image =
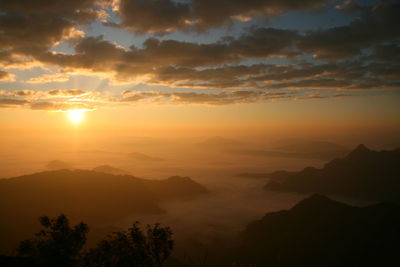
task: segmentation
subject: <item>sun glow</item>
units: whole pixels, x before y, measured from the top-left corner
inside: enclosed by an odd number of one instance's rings
[[[84,117],[84,110],[80,110],[78,109],[76,110],[69,110],[68,113],[68,117],[71,122],[75,124],[78,124],[83,121]]]

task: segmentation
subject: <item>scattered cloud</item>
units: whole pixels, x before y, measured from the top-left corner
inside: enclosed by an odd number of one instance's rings
[[[67,75],[63,73],[56,73],[52,74],[44,74],[36,77],[30,78],[30,79],[25,82],[27,83],[41,83],[60,82],[64,82],[69,80],[69,75]]]
[[[261,90],[255,91],[242,90],[238,91],[226,91],[214,93],[194,92],[151,92],[129,91],[124,91],[122,94],[122,98],[115,98],[111,101],[127,103],[136,103],[143,100],[150,103],[176,105],[208,105],[215,106],[235,104],[244,104],[264,102],[272,101],[287,100],[312,99],[317,99],[338,97],[337,93],[330,93],[322,95],[318,93],[290,92],[265,91]],[[352,94],[340,94],[339,96],[342,97],[353,96]]]
[[[15,81],[15,75],[7,72],[5,71],[1,71],[0,69],[0,81],[5,82],[10,82]]]

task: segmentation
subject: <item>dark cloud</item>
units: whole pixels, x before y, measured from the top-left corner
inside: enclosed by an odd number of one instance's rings
[[[26,100],[12,99],[4,98],[0,98],[0,108],[4,108],[15,107],[22,106],[28,103],[30,103]]]
[[[235,66],[222,64],[238,62],[243,59],[250,58],[265,58],[283,55],[289,56],[295,53],[293,47],[298,36],[295,32],[268,28],[264,29],[254,29],[246,35],[237,39],[225,39],[215,43],[207,44],[198,44],[169,40],[161,41],[153,38],[146,41],[143,48],[132,47],[128,51],[99,37],[90,37],[82,39],[76,46],[77,53],[72,55],[48,53],[44,54],[40,59],[48,63],[58,65],[65,68],[84,68],[92,71],[113,73],[117,78],[125,80],[142,75],[148,75],[147,84],[162,85],[175,87],[244,89],[249,88],[278,88],[299,89],[303,88],[320,89],[370,89],[393,88],[397,86],[399,64],[395,62],[388,63],[376,62],[385,58],[382,51],[377,50],[369,57],[373,60],[358,60],[321,64],[301,63],[285,65],[263,64],[257,64],[248,66],[240,65]],[[389,49],[394,50],[398,47],[377,46],[377,49]]]
[[[154,32],[166,32],[184,28],[188,26],[187,22],[190,18],[190,5],[186,3],[182,3],[171,0],[121,0],[119,8],[119,12],[122,22],[122,26],[127,28],[135,32],[143,33]]]
[[[294,65],[284,65],[260,64],[248,66],[223,66],[218,68],[202,69],[168,67],[157,70],[152,79],[147,82],[150,84],[171,86],[174,87],[184,87],[218,89],[247,89],[251,88],[286,89],[290,89],[294,90],[301,89],[394,89],[398,88],[399,78],[399,64],[383,64],[371,63],[367,64],[362,61],[354,61],[352,62],[318,64],[302,63]]]
[[[326,0],[307,0],[303,1],[291,0],[221,0],[217,1],[211,0],[176,1],[172,0],[120,0],[119,11],[122,21],[121,26],[138,33],[155,32],[163,33],[179,29],[185,29],[192,28],[201,31],[226,24],[231,24],[234,19],[245,20],[251,19],[257,16],[263,16],[266,20],[271,16],[275,16],[290,11],[301,11],[318,9],[324,6]]]
[[[5,64],[11,64],[16,63],[14,58],[10,56],[16,54],[29,57],[45,52],[53,46],[63,41],[81,37],[83,33],[77,30],[78,26],[86,24],[100,18],[105,14],[98,7],[98,1],[94,0],[60,0],[56,1],[50,0],[40,0],[36,1],[16,0],[11,1],[3,0],[0,3],[0,60]]]
[[[400,14],[400,3],[393,3],[379,2],[378,4],[362,8],[360,18],[356,20],[349,25],[312,32],[305,35],[300,42],[299,47],[302,51],[313,53],[316,58],[331,60],[335,60],[360,55],[362,49],[370,47],[383,42],[399,42],[400,38],[400,18],[398,14]]]
[[[370,57],[371,60],[387,61],[392,62],[399,63],[400,61],[400,43],[393,43],[391,44],[384,44],[378,45],[374,47]]]
[[[102,36],[84,38],[78,42],[75,48],[77,54],[49,53],[43,53],[36,58],[45,63],[57,65],[61,67],[78,68],[83,68],[99,72],[112,72],[122,79],[132,77],[136,75],[147,74],[151,73],[158,68],[166,66],[183,66],[188,67],[209,66],[213,66],[231,62],[237,62],[247,58],[264,58],[282,56],[286,56],[290,57],[296,54],[293,49],[293,45],[297,35],[294,31],[273,29],[274,28],[264,28],[260,29],[252,29],[245,35],[237,39],[231,38],[224,38],[217,42],[208,44],[201,44],[185,42],[173,40],[165,40],[161,41],[154,38],[147,39],[144,43],[143,48],[137,48],[133,46],[126,50],[116,44],[103,40]]]

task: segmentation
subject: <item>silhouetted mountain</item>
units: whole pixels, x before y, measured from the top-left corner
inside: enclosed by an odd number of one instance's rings
[[[73,169],[73,166],[70,164],[66,162],[58,160],[52,160],[46,164],[46,169],[51,170],[71,169]]]
[[[288,141],[288,142],[272,148],[270,149],[250,149],[230,150],[231,153],[249,156],[266,157],[296,158],[305,159],[310,159],[329,160],[338,157],[344,156],[350,151],[344,147],[334,143],[321,141],[302,141],[298,140],[296,141]]]
[[[318,193],[335,194],[357,198],[373,200],[400,201],[400,149],[379,152],[370,150],[363,145],[359,146],[343,158],[333,160],[329,162],[321,169],[317,169],[312,167],[308,167],[299,172],[282,172],[270,174],[271,181],[264,188],[271,190],[308,193]]]
[[[128,154],[129,157],[135,160],[146,162],[157,162],[165,160],[163,159],[158,157],[154,157],[141,153],[137,152],[133,152]]]
[[[398,241],[400,237],[400,206],[393,204],[380,204],[363,207],[355,207],[335,201],[321,195],[314,195],[300,202],[291,209],[266,214],[263,218],[250,224],[240,237],[240,245],[227,255],[228,259],[235,262],[237,266],[399,266],[400,262],[398,255]]]
[[[171,199],[185,199],[203,194],[207,192],[206,188],[187,177],[173,177],[163,180],[146,180],[127,175],[115,175],[87,170],[60,170],[42,172],[18,177],[0,180],[0,214],[7,214],[0,220],[0,248],[9,240],[19,240],[25,232],[30,232],[31,228],[27,223],[35,222],[38,216],[45,214],[51,216],[62,213],[67,214],[73,220],[82,220],[92,224],[111,223],[136,213],[147,213],[164,212],[159,206],[160,201]]]
[[[127,174],[127,172],[121,169],[116,168],[109,165],[102,165],[94,168],[93,171],[106,173],[118,175],[125,174]]]

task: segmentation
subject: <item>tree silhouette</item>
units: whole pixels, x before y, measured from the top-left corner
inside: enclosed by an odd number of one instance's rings
[[[111,235],[106,239],[101,241],[96,248],[90,249],[85,256],[84,263],[85,266],[102,266],[106,267],[117,266],[123,267],[127,266],[150,267],[156,267],[161,266],[170,255],[174,246],[174,242],[172,239],[172,232],[169,227],[161,227],[158,223],[153,226],[147,225],[147,228],[145,232],[141,229],[137,221],[128,231],[116,232]]]
[[[62,267],[77,266],[79,262],[80,253],[86,241],[86,235],[89,230],[88,226],[84,223],[80,223],[71,228],[68,219],[65,215],[59,215],[58,217],[50,219],[48,216],[40,217],[40,222],[44,229],[35,234],[35,238],[23,241],[22,241],[17,249],[17,257],[26,258],[30,259],[36,266],[58,266]]]
[[[174,242],[172,239],[172,232],[169,227],[163,227],[158,224],[152,225],[147,225],[146,229],[142,230],[139,225],[139,222],[135,222],[132,227],[125,231],[115,232],[99,243],[96,247],[85,252],[81,252],[86,242],[86,235],[89,230],[87,224],[81,222],[71,228],[68,218],[64,215],[60,215],[55,218],[50,218],[46,216],[40,218],[40,222],[43,227],[32,239],[22,241],[17,249],[16,256],[10,256],[0,255],[0,266],[12,266],[67,267],[90,266],[103,267],[158,267],[162,265],[170,255],[174,246]]]

